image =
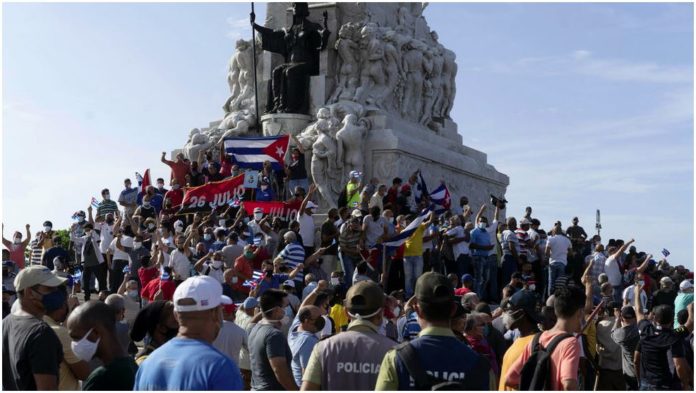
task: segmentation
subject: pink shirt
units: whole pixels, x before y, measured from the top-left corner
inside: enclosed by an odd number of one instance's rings
[[[578,366],[581,353],[580,343],[577,338],[567,338],[559,343],[551,355],[551,390],[563,390],[562,380],[578,380]],[[524,350],[522,354],[510,367],[506,380],[507,385],[518,386],[520,379],[520,374],[525,363],[531,354],[531,348],[532,340]],[[562,333],[554,330],[552,333],[544,332],[541,334],[539,342],[544,348],[548,345],[552,339]]]
[[[5,244],[10,254],[10,260],[15,263],[18,269],[22,270],[25,266],[25,257],[24,252],[25,248],[25,244],[23,242],[19,244],[9,243]]]

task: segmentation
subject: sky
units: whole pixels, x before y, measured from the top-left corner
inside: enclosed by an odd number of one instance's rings
[[[595,211],[601,209],[603,238],[635,238],[637,248],[657,255],[665,247],[671,252],[669,263],[694,266],[693,4],[633,3],[560,4],[548,3],[431,3],[423,13],[432,29],[438,32],[441,43],[458,55],[457,94],[452,114],[466,145],[487,153],[489,163],[510,177],[507,215],[520,217],[528,205],[546,229],[559,219],[566,226],[575,215],[587,232],[594,235]],[[167,177],[170,169],[158,161],[161,154],[183,146],[191,129],[221,118],[229,92],[226,80],[227,64],[238,38],[250,38],[248,3],[122,3],[2,4],[2,220],[7,238],[30,223],[34,234],[48,218],[57,229],[70,226],[72,212],[87,208],[91,197],[99,197],[101,188],[109,188],[114,199],[122,188],[122,180],[151,167],[152,178]],[[257,20],[263,20],[265,13],[263,3],[256,3]]]

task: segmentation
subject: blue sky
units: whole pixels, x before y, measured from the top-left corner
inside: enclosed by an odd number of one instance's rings
[[[603,239],[635,237],[637,248],[654,253],[668,247],[672,264],[693,265],[693,5],[687,4],[479,4],[433,3],[424,12],[430,26],[439,33],[441,42],[458,55],[457,99],[452,114],[467,145],[487,153],[490,164],[510,176],[508,215],[519,217],[528,204],[546,228],[557,219],[566,224],[577,214],[586,230],[593,233],[595,209],[602,209]],[[59,227],[69,226],[72,212],[88,207],[90,198],[107,186],[116,196],[124,178],[150,167],[154,177],[166,177],[169,169],[159,162],[160,152],[182,147],[189,130],[220,118],[227,95],[226,68],[236,39],[249,37],[248,3],[232,4],[7,4],[3,4],[3,53],[2,220],[6,225],[6,237],[29,222],[35,232],[46,218]],[[257,13],[262,21],[264,5],[257,3]]]

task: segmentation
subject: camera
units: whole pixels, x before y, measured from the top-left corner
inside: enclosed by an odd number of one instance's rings
[[[503,209],[505,209],[507,201],[504,197],[502,198],[496,197],[495,195],[491,194],[490,193],[491,203],[492,205],[497,207],[502,210]]]

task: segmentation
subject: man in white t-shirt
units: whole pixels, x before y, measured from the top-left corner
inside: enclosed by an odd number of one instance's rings
[[[133,238],[122,234],[120,229],[116,229],[117,232],[114,238],[108,246],[107,260],[108,262],[109,276],[108,283],[110,293],[116,293],[123,280],[124,273],[123,270],[126,266],[129,266],[130,260],[128,252],[133,249]]]
[[[546,245],[545,254],[549,259],[549,280],[547,284],[547,292],[548,296],[552,295],[556,280],[561,276],[565,274],[568,259],[568,255],[571,251],[572,245],[570,241],[565,235],[560,225],[557,224],[552,231],[552,236],[549,237]]]
[[[618,304],[622,304],[622,280],[623,280],[618,261],[623,252],[634,242],[634,238],[630,240],[617,249],[615,246],[608,247],[607,252],[609,256],[604,262],[605,266],[604,273],[608,276],[608,281],[614,289],[614,301]]]
[[[460,216],[455,215],[450,218],[450,228],[445,234],[446,239],[452,247],[454,262],[453,266],[448,267],[447,273],[455,273],[459,277],[472,271],[471,266],[471,260],[469,248],[470,234],[462,225]]]
[[[376,245],[381,244],[382,240],[386,238],[388,230],[387,220],[381,216],[379,207],[373,206],[370,210],[370,214],[363,218],[362,227],[363,232],[365,235],[366,248],[374,248]]]
[[[309,200],[316,189],[316,185],[311,184],[297,214],[297,220],[300,225],[299,233],[302,239],[304,250],[305,248],[305,255],[309,256],[313,254],[315,250],[315,244],[314,240],[315,236],[315,227],[314,220],[312,216],[317,206],[315,203]]]
[[[633,284],[627,287],[626,287],[622,294],[623,306],[632,305],[636,303],[634,303],[635,295],[635,286],[638,284]],[[644,290],[641,289],[640,296],[641,304],[643,307],[643,312],[647,314],[648,310],[646,307],[647,303],[647,295]],[[638,285],[642,287],[643,283]]]

